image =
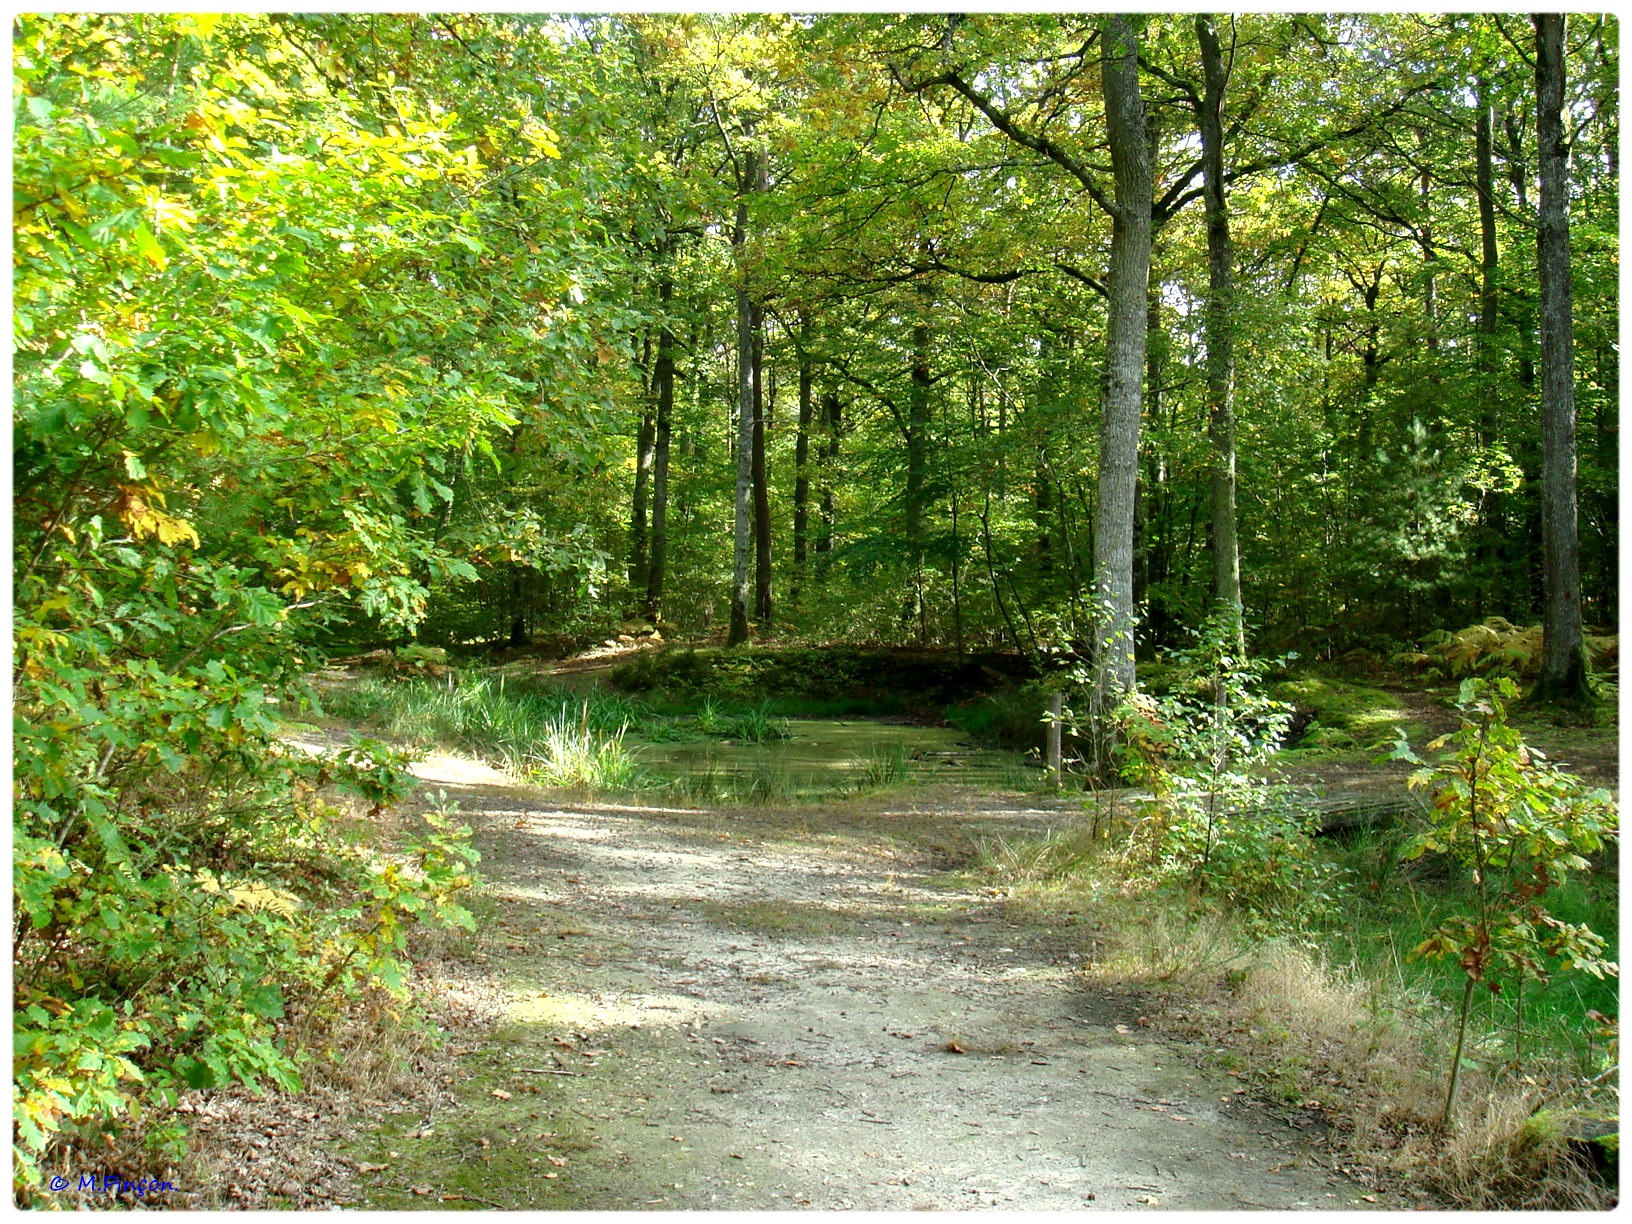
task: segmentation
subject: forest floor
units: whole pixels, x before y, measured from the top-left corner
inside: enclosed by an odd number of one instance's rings
[[[418,995],[444,1035],[439,1047],[408,1053],[408,1073],[380,1074],[378,1053],[310,1090],[297,1110],[275,1099],[200,1101],[195,1126],[207,1191],[189,1205],[562,1209],[1368,1209],[1430,1206],[1349,1163],[1319,1103],[1264,1099],[1239,1076],[1213,1067],[1211,1042],[1184,1039],[1183,1004],[1084,969],[1116,935],[1079,913],[1050,928],[951,875],[983,838],[1048,832],[1082,819],[1081,800],[922,786],[892,795],[766,808],[575,802],[529,788],[466,756],[434,752],[412,767],[424,783],[397,822],[446,793],[474,829],[484,880],[477,934],[429,941]],[[1328,791],[1402,792],[1408,769],[1359,752],[1311,757],[1289,772]],[[1590,781],[1613,787],[1619,774],[1615,731],[1540,725],[1525,734]],[[1402,691],[1414,746],[1456,725],[1442,695]]]
[[[442,788],[474,827],[486,882],[477,936],[447,944],[426,971],[426,995],[448,1038],[415,1085],[364,1103],[375,1124],[351,1131],[324,1199],[372,1208],[665,1209],[1060,1209],[1395,1208],[1418,1205],[1346,1171],[1319,1105],[1265,1102],[1229,1073],[1202,1068],[1210,1048],[1156,1033],[1157,998],[1083,975],[1096,938],[1092,923],[1059,930],[1016,921],[999,895],[956,887],[944,876],[982,836],[1054,828],[1081,815],[1075,802],[944,790],[799,807],[714,809],[567,802],[514,786],[477,763],[446,755],[419,764],[422,802]]]

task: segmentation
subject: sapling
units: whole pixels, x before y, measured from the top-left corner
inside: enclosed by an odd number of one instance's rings
[[[1591,788],[1551,764],[1506,721],[1506,703],[1520,694],[1513,680],[1470,678],[1462,683],[1457,705],[1462,714],[1461,728],[1427,745],[1438,757],[1429,765],[1414,753],[1402,733],[1389,757],[1419,765],[1409,785],[1431,790],[1431,826],[1406,849],[1408,859],[1434,852],[1451,856],[1469,871],[1473,890],[1471,911],[1450,917],[1413,950],[1412,956],[1455,960],[1465,974],[1442,1120],[1449,1127],[1455,1106],[1473,996],[1480,986],[1497,994],[1508,981],[1518,989],[1526,978],[1544,982],[1552,965],[1601,977],[1617,974],[1617,966],[1605,958],[1605,940],[1585,925],[1566,923],[1546,911],[1545,896],[1571,872],[1588,869],[1588,858],[1617,833],[1617,811],[1609,792]]]

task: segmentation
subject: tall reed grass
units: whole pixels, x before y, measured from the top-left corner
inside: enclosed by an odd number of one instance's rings
[[[617,693],[578,694],[540,691],[508,683],[502,678],[476,676],[450,688],[432,681],[366,679],[326,698],[326,708],[335,716],[374,723],[387,735],[421,746],[446,745],[471,752],[520,775],[552,762],[583,761],[591,743],[604,746],[603,775],[616,755],[629,756],[621,741],[628,728],[652,717],[645,704]]]

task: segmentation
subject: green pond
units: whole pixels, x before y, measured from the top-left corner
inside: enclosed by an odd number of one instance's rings
[[[1034,789],[1043,782],[1042,770],[1027,766],[1019,752],[974,747],[963,732],[953,728],[918,726],[862,720],[787,719],[790,738],[756,743],[712,739],[680,742],[649,742],[630,734],[624,743],[643,765],[660,774],[694,780],[718,779],[724,787],[757,780],[792,793],[822,792],[913,782],[942,782],[1020,789]]]

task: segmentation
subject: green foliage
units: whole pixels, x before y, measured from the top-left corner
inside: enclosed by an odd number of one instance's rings
[[[545,785],[600,793],[618,793],[652,788],[654,782],[623,745],[624,727],[606,736],[597,732],[588,725],[587,715],[578,719],[565,710],[547,720],[540,738],[525,760],[527,775]]]
[[[1428,745],[1438,758],[1412,775],[1412,786],[1431,790],[1433,823],[1411,846],[1409,856],[1445,854],[1469,871],[1474,889],[1472,910],[1450,916],[1412,951],[1415,956],[1455,961],[1466,978],[1444,1110],[1446,1123],[1452,1118],[1472,996],[1478,985],[1497,993],[1506,983],[1521,991],[1525,979],[1544,980],[1555,966],[1600,977],[1618,972],[1605,955],[1605,940],[1585,924],[1566,922],[1549,912],[1543,900],[1569,873],[1583,871],[1618,830],[1614,800],[1605,790],[1588,788],[1547,762],[1506,720],[1506,703],[1519,695],[1513,680],[1464,680],[1457,705],[1463,716],[1461,729]],[[1402,736],[1392,756],[1422,765]]]
[[[705,697],[703,707],[695,717],[697,729],[704,735],[746,743],[762,743],[789,739],[793,734],[787,720],[772,716],[770,702],[766,701],[735,713],[727,713],[716,707],[711,698]]]
[[[1541,669],[1543,637],[1541,624],[1520,628],[1500,617],[1489,617],[1482,622],[1454,633],[1435,631],[1422,638],[1424,651],[1419,661],[1456,680],[1471,676],[1505,676],[1534,679]],[[1618,654],[1618,638],[1614,635],[1587,635],[1585,641],[1589,659],[1613,664]],[[1405,662],[1418,662],[1419,656],[1413,653],[1401,657]]]
[[[108,817],[44,834],[43,805],[24,801],[15,833],[16,1121],[19,1188],[37,1187],[39,1166],[53,1143],[82,1137],[168,1099],[174,1089],[270,1084],[297,1091],[302,1034],[364,992],[378,987],[403,996],[407,928],[418,921],[469,926],[456,895],[474,884],[467,829],[451,829],[443,816],[428,816],[429,834],[407,846],[404,862],[390,861],[332,831],[334,809],[317,797],[317,784],[327,781],[376,805],[401,796],[402,777],[393,758],[374,758],[360,745],[331,760],[281,757],[263,740],[246,764],[165,784],[155,777],[107,791]]]
[[[1281,663],[1242,657],[1240,623],[1225,609],[1202,624],[1193,647],[1172,656],[1182,678],[1165,697],[1140,702],[1136,721],[1141,736],[1122,741],[1139,750],[1146,783],[1156,791],[1124,850],[1125,867],[1141,882],[1187,890],[1201,902],[1238,910],[1260,933],[1305,929],[1332,908],[1339,885],[1312,841],[1319,816],[1299,810],[1297,794],[1265,772],[1265,766],[1278,747],[1291,713],[1291,707],[1264,694],[1263,674]]]

